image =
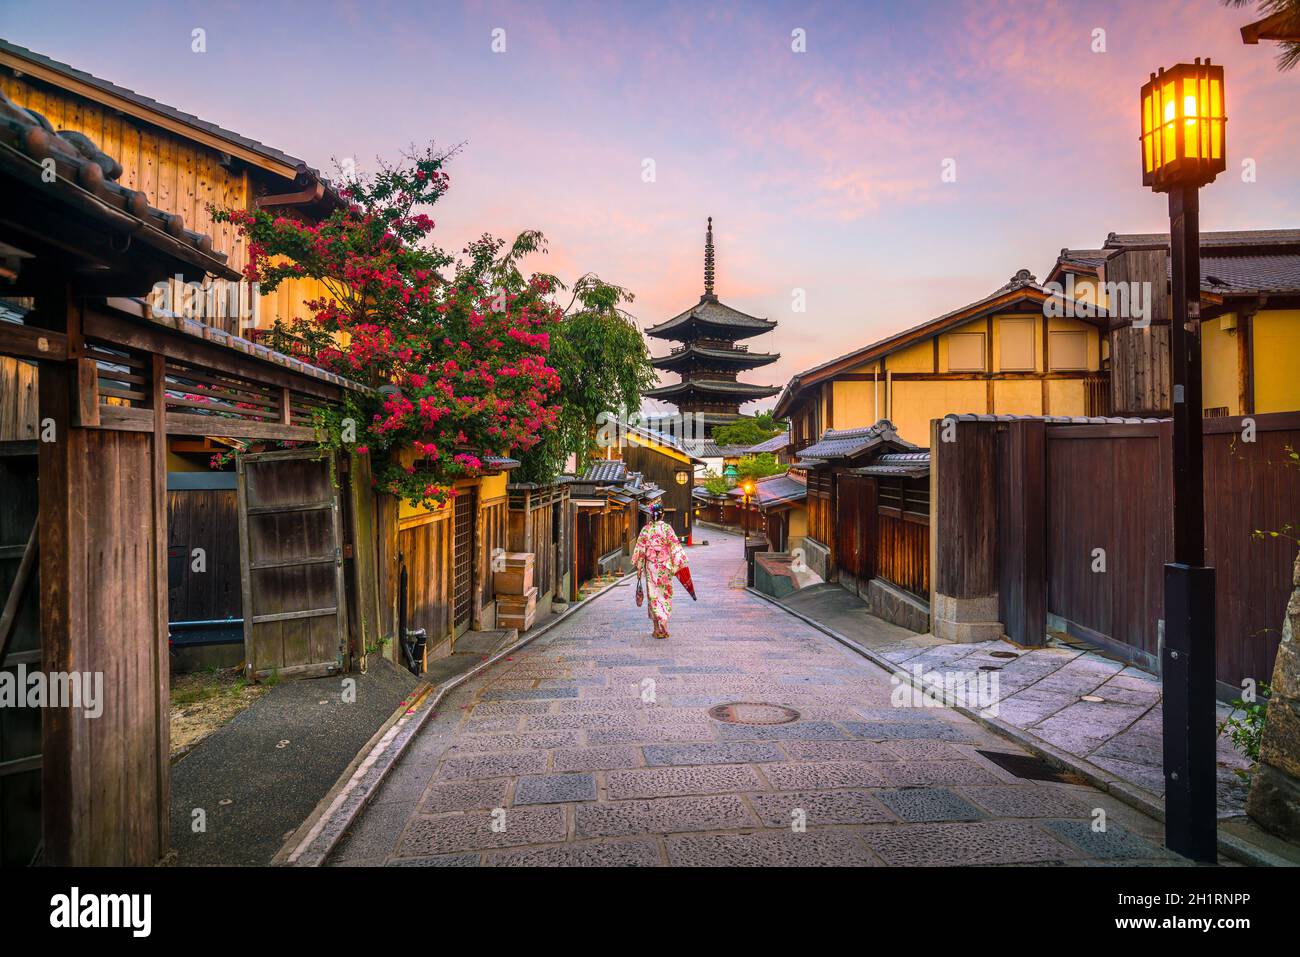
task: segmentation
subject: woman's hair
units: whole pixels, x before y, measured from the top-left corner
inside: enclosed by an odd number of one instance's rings
[[[650,517],[652,521],[659,521],[663,519],[664,513],[664,509],[662,504],[657,503],[650,505]]]

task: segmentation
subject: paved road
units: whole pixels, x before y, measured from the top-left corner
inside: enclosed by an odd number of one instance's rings
[[[976,752],[1024,753],[947,708],[891,705],[892,684],[886,673],[774,606],[734,586],[741,567],[740,539],[710,531],[712,543],[689,550],[700,603],[678,594],[670,641],[656,641],[629,585],[615,588],[542,638],[454,693],[424,730],[336,852],[332,864],[420,866],[531,865],[867,865],[1176,863],[1160,845],[1160,825],[1090,787],[1020,779]],[[711,718],[709,708],[738,701],[794,708],[800,718],[783,724],[734,724]],[[1105,830],[1093,828],[1103,811]]]

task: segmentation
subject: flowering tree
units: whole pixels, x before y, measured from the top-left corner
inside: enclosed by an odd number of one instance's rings
[[[486,235],[466,246],[461,257],[451,257],[429,240],[435,222],[417,209],[435,204],[447,191],[446,155],[427,150],[394,169],[386,167],[370,179],[353,183],[341,192],[345,203],[316,224],[262,211],[215,210],[215,218],[235,224],[248,239],[247,277],[271,292],[283,281],[298,278],[318,279],[327,293],[305,304],[312,317],[279,324],[265,335],[271,345],[379,390],[370,405],[342,410],[324,425],[335,442],[355,416],[357,451],[375,451],[379,486],[414,503],[435,507],[450,498],[454,480],[481,474],[484,456],[508,456],[530,450],[555,428],[561,410],[551,400],[561,384],[548,359],[550,337],[563,313],[549,297],[557,284],[552,276],[521,274],[520,260],[545,246],[541,233],[525,232],[510,245]]]

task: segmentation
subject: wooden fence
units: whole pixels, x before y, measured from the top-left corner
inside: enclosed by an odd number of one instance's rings
[[[1148,668],[1157,669],[1163,604],[1163,565],[1172,559],[1171,424],[1166,420],[1080,424],[1028,418],[961,422],[955,443],[940,443],[936,591],[966,599],[996,594],[1000,621],[1011,640],[1027,645],[1042,644],[1050,623]],[[1269,680],[1292,587],[1296,524],[1300,517],[1300,467],[1289,455],[1300,446],[1300,412],[1205,419],[1206,564],[1216,568],[1216,674],[1225,691],[1247,679]]]

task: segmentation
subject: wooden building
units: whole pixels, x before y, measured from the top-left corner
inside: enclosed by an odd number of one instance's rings
[[[6,438],[0,445],[7,496],[0,511],[0,571],[6,595],[0,626],[0,665],[104,680],[99,716],[71,701],[28,711],[0,728],[3,853],[6,863],[153,865],[166,851],[169,827],[168,616],[168,442],[198,436],[297,441],[313,439],[312,409],[341,402],[350,382],[197,322],[157,316],[137,298],[172,276],[195,282],[239,278],[210,240],[116,179],[123,166],[85,137],[53,134],[37,117],[0,98],[0,294],[10,299],[19,321],[0,321],[0,355],[36,365],[38,436]],[[324,459],[293,451],[244,458],[239,515],[245,653],[254,672],[354,667],[373,640],[376,606],[364,535],[370,488],[364,459],[337,463],[338,485]]]
[[[1102,363],[1102,318],[1050,318],[1051,301],[1062,299],[1022,269],[1006,284],[980,300],[793,376],[778,399],[772,413],[791,419],[791,449],[796,454],[819,439],[828,430],[864,429],[883,419],[894,423],[900,438],[922,447],[929,442],[930,419],[960,412],[1081,415],[1094,415],[1104,411],[1107,395]]]
[[[1201,286],[1203,413],[1207,418],[1300,410],[1300,378],[1294,372],[1300,353],[1300,230],[1202,232]],[[1161,416],[1170,414],[1169,345],[1169,243],[1167,234],[1110,234],[1099,249],[1062,249],[1048,280],[1083,305],[1097,305],[1106,316],[1102,366],[1109,371],[1110,414],[1130,416]],[[1149,315],[1134,315],[1132,283],[1150,291]]]
[[[652,430],[635,427],[627,430],[623,447],[619,452],[629,472],[641,474],[644,482],[662,491],[658,501],[664,506],[664,520],[670,524],[683,542],[689,544],[693,534],[693,505],[692,492],[695,470],[703,463],[700,458],[687,451],[683,445],[665,434]]]
[[[930,630],[930,452],[902,439],[891,423],[883,420],[867,428],[827,431],[818,442],[805,448],[796,464],[807,470],[807,530],[801,546],[807,565],[825,580],[834,581],[865,600],[874,614],[917,632]]]
[[[784,474],[762,478],[747,484],[752,491],[743,486],[734,487],[728,494],[732,507],[736,509],[740,528],[746,534],[763,534],[772,552],[787,552],[801,547],[807,532],[807,511],[805,505],[807,494],[806,477],[802,471],[795,470]]]

